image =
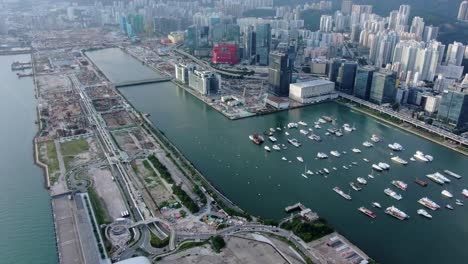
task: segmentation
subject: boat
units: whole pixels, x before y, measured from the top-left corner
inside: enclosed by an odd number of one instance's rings
[[[432,219],[432,215],[429,214],[426,210],[422,209],[418,209],[417,212],[418,214],[423,216],[429,219]]]
[[[338,131],[334,128],[328,128],[327,131],[331,134],[335,134],[336,131]]]
[[[400,189],[404,191],[407,189],[407,184],[402,181],[398,180],[395,180],[391,181],[392,184],[393,185]]]
[[[461,194],[467,198],[468,198],[468,190],[467,189],[463,189],[461,193],[463,193]]]
[[[308,179],[308,178],[305,174],[301,174],[304,178]]]
[[[287,141],[291,144],[296,147],[300,147],[301,145],[297,139],[293,138],[294,139],[287,139]]]
[[[303,126],[308,126],[308,124],[306,122],[300,121],[296,123]]]
[[[395,156],[391,158],[392,161],[405,165],[409,163],[407,161],[403,159],[398,156]]]
[[[298,156],[299,157],[296,157],[299,162],[303,162],[304,161],[302,157]]]
[[[386,188],[384,191],[384,193],[393,198],[397,200],[401,200],[402,198],[402,196],[389,188]]]
[[[454,210],[454,208],[449,204],[448,203],[445,207],[450,210]]]
[[[279,127],[276,128],[277,131],[281,131],[282,129]]]
[[[368,148],[373,146],[373,144],[367,141],[365,141],[365,143],[364,141],[362,145],[365,147],[369,147]]]
[[[433,159],[433,156],[429,155],[424,155],[424,156],[429,162],[433,161],[434,157]]]
[[[363,158],[363,161],[368,162],[370,161],[366,158]]]
[[[282,149],[287,149],[287,146],[285,144],[281,144]]]
[[[438,204],[431,200],[427,197],[424,197],[420,199],[419,198],[418,203],[419,203],[424,206],[434,211],[440,208],[440,206]]]
[[[331,168],[336,171],[338,169],[335,167]]]
[[[464,202],[458,199],[456,199],[455,204],[460,205],[458,206],[463,206],[464,204]]]
[[[383,171],[383,169],[379,166],[376,164],[372,164],[372,168],[378,171]]]
[[[347,170],[348,170],[348,167],[344,165],[342,167]]]
[[[254,144],[259,145],[263,143],[264,141],[264,139],[261,135],[257,134],[252,134],[254,135],[250,135],[249,138]]]
[[[453,198],[453,196],[449,191],[445,190],[444,189],[441,193],[442,195],[448,198]]]
[[[378,216],[370,210],[362,206],[358,208],[359,211],[372,218],[376,218]]]
[[[353,130],[354,129],[350,127],[349,124],[345,124],[344,126],[343,124],[343,129],[347,132],[352,132]]]
[[[396,143],[390,144],[388,144],[388,147],[394,151],[402,151],[403,149],[402,145],[399,145],[401,144],[394,142]]]
[[[325,135],[329,136],[331,134],[328,132],[326,132]]]
[[[328,122],[332,122],[333,120],[331,117],[327,116],[322,116],[322,120],[323,119]]]
[[[357,183],[351,182],[349,184],[355,191],[359,191],[363,189],[356,184]]]
[[[328,158],[328,155],[322,152],[318,152],[320,153],[317,153],[317,158],[324,159]]]
[[[342,134],[341,130],[339,130],[335,132],[335,134],[338,138],[339,137],[343,136],[343,132]]]
[[[358,177],[357,180],[359,183],[364,185],[367,184],[367,181],[363,178],[362,177]]]
[[[384,170],[388,170],[390,167],[390,165],[386,163],[380,162],[379,161],[378,166]]]
[[[368,177],[374,179],[374,176],[372,174],[368,174]]]
[[[444,170],[444,173],[448,174],[448,175],[453,177],[457,179],[461,179],[462,177],[462,176],[453,172],[449,170]]]
[[[354,165],[358,165],[358,163],[353,161],[352,164]]]
[[[372,141],[376,143],[381,141],[381,140],[377,135],[373,134],[371,138],[371,142]]]
[[[416,151],[416,153],[412,156],[418,160],[425,162],[429,162],[429,161],[421,151]]]
[[[287,158],[286,157],[282,157],[282,160],[287,161]]]
[[[272,136],[273,134],[273,132],[269,130],[267,130],[262,133],[267,136]]]
[[[442,185],[446,182],[445,181],[438,177],[436,176],[438,175],[432,174],[427,174],[426,177],[439,184]]]
[[[416,178],[415,181],[415,183],[419,184],[421,186],[425,187],[429,184],[428,183],[418,178]]]
[[[324,120],[325,119],[320,118],[319,117],[318,122],[323,124],[327,122]]]
[[[322,175],[324,173],[322,172],[324,171],[320,170],[317,172]]]
[[[340,157],[341,154],[337,151],[335,150],[331,151],[330,150],[330,154],[336,157]]]
[[[361,153],[361,150],[357,148],[353,148],[352,151],[355,153]]]
[[[290,135],[289,132],[288,133],[286,130],[285,135],[289,136]]]
[[[451,180],[440,173],[439,172],[435,172],[434,175],[442,180],[446,183],[450,183],[451,181]]]
[[[381,207],[380,203],[376,202],[372,202],[372,206],[377,208],[381,208]]]
[[[307,169],[306,174],[310,175],[314,175],[314,172],[313,172],[309,170],[308,171]]]
[[[385,213],[386,213],[400,220],[404,220],[410,217],[405,213],[397,208],[393,206],[386,208]]]
[[[304,135],[306,135],[310,132],[309,131],[302,129],[300,129],[300,133]]]
[[[296,123],[288,123],[287,126],[289,129],[296,128],[298,127],[298,124]]]
[[[314,140],[318,142],[322,141],[321,137],[315,134],[310,134],[308,137],[309,139]]]
[[[334,187],[333,190],[341,196],[347,200],[351,200],[353,198],[348,194],[344,193],[339,187]]]
[[[269,139],[271,142],[276,142],[277,140],[277,138],[273,136],[270,136]]]
[[[327,168],[324,168],[323,171],[327,174],[331,173],[330,172]]]
[[[278,145],[274,145],[271,147],[275,150],[280,151],[281,149]]]
[[[271,151],[270,147],[266,146],[265,145],[264,149],[269,152]]]

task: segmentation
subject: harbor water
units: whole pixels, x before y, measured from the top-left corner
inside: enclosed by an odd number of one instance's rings
[[[10,264],[8,263],[28,264],[32,263],[51,264],[58,262],[53,221],[49,194],[44,187],[44,180],[43,171],[34,164],[33,153],[33,139],[38,129],[35,123],[37,119],[36,110],[37,103],[34,94],[34,85],[31,77],[19,78],[11,70],[11,64],[15,61],[30,61],[30,56],[26,55],[17,56],[0,56],[0,97],[2,101],[0,105],[0,119],[2,123],[0,134],[0,246],[1,253],[0,263]]]
[[[460,193],[463,188],[468,189],[468,158],[460,154],[417,136],[381,123],[363,114],[351,111],[348,107],[332,102],[235,121],[231,121],[171,82],[126,87],[119,91],[140,111],[151,114],[150,119],[218,189],[237,204],[252,214],[267,218],[279,219],[286,216],[283,207],[300,202],[317,212],[341,233],[381,263],[465,263],[468,258],[468,206],[456,206],[453,199],[443,198],[441,191],[446,189],[454,194],[455,198],[463,199]],[[88,54],[112,81],[120,80],[125,76],[130,80],[134,79],[126,70],[143,72],[147,69],[136,60],[116,49],[95,51]],[[279,143],[288,145],[286,150],[268,152],[261,147],[253,144],[248,138],[249,134],[258,133],[281,126],[282,131],[274,133]],[[301,120],[308,123],[310,128],[323,114],[336,119],[336,124],[323,124],[321,129],[314,129],[314,133],[322,137],[322,142],[312,141],[295,129],[284,129],[287,123]],[[415,214],[422,207],[416,200],[426,196],[443,206],[449,203],[456,208],[452,211],[443,208],[435,212],[428,210],[433,216],[432,221]],[[459,180],[453,178],[451,183],[440,186],[429,180],[425,175],[447,169],[465,176]],[[333,126],[340,127],[345,123],[355,126],[356,131],[344,133],[343,137],[325,136],[326,128]],[[403,222],[385,214],[384,209],[392,204],[412,216]],[[409,160],[417,150],[434,156],[434,161],[429,163]],[[355,181],[357,177],[364,177],[368,182],[359,193],[351,189],[348,182]],[[371,163],[386,162],[391,166],[389,171],[381,173],[372,172]],[[307,179],[300,175],[307,170],[318,171],[324,168],[330,170],[330,175],[311,176]],[[363,148],[362,143],[370,138],[374,133],[383,139],[372,148]],[[390,187],[404,197],[399,202],[384,194],[384,189]],[[377,214],[377,218],[371,219],[356,209],[361,206],[369,208]],[[391,180],[401,180],[409,184],[406,191],[400,190],[390,184]],[[331,190],[336,186],[352,196],[352,201],[347,201]],[[405,148],[399,153],[392,152],[386,145],[397,141]],[[410,161],[405,167],[390,160],[393,154]],[[303,144],[297,148],[287,143],[287,138],[296,138]],[[430,183],[425,188],[413,183],[416,177]],[[326,152],[330,158],[323,160],[315,159],[318,152]],[[334,149],[343,154],[338,158],[329,154]],[[371,202],[379,202],[383,208],[377,209],[371,207]],[[355,147],[361,149],[363,153],[357,154],[350,150]],[[110,59],[121,56],[127,59],[115,61]],[[304,163],[296,161],[298,156],[303,157]],[[271,147],[272,143],[266,138],[265,144]],[[291,163],[281,160],[284,155]],[[370,163],[364,162],[363,158],[369,159]],[[292,134],[286,137],[285,130]],[[367,177],[373,173],[374,179]]]

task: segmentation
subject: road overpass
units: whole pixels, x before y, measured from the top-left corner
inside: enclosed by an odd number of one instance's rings
[[[122,87],[129,86],[146,84],[163,82],[167,82],[172,80],[172,78],[166,77],[161,77],[157,78],[151,78],[138,80],[115,83],[114,84],[115,87]]]
[[[384,113],[394,118],[396,118],[402,121],[410,124],[416,127],[416,128],[420,128],[437,135],[442,137],[445,139],[449,139],[462,145],[468,146],[468,139],[457,135],[432,125],[427,124],[424,122],[406,115],[400,113],[391,109],[378,105],[369,102],[347,94],[341,92],[337,92],[340,97],[347,99],[351,101],[360,105],[363,105],[367,107],[380,112],[380,113]]]

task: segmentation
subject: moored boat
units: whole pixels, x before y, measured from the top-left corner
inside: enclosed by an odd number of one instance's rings
[[[273,136],[269,136],[269,140],[272,142],[276,142],[277,140],[277,138]]]
[[[390,144],[388,144],[388,147],[393,150],[395,151],[399,151],[403,150],[402,144],[401,146],[400,144],[395,142],[396,143]]]
[[[282,149],[277,145],[273,145],[272,148],[277,151],[280,151]]]
[[[381,207],[380,203],[376,202],[372,202],[372,206],[377,208],[381,208]]]
[[[358,177],[357,180],[360,184],[366,185],[367,183],[367,182],[364,178],[360,177]]]
[[[338,151],[334,150],[329,152],[331,153],[330,154],[336,157],[340,157],[341,155]]]
[[[448,174],[448,175],[458,179],[461,179],[462,177],[462,176],[453,172],[449,170],[444,170],[444,173]]]
[[[440,208],[440,206],[438,204],[431,200],[427,197],[424,197],[420,199],[419,198],[418,203],[419,203],[424,206],[434,211]]]
[[[264,139],[261,135],[257,134],[252,134],[254,135],[250,135],[249,138],[254,144],[259,145],[263,143],[264,141]]]
[[[454,210],[454,208],[449,204],[448,203],[445,207],[450,210]]]
[[[443,190],[441,193],[442,195],[448,198],[453,198],[453,194],[446,190]]]
[[[310,132],[309,131],[304,129],[300,129],[300,133],[304,135],[306,135]]]
[[[317,153],[317,157],[320,159],[324,159],[328,158],[328,155],[322,152],[318,152],[320,153]]]
[[[377,135],[373,134],[371,138],[371,142],[372,141],[376,143],[381,141],[381,140]]]
[[[372,164],[372,168],[375,170],[379,171],[383,171],[383,169],[379,166],[376,164]]]
[[[415,183],[419,184],[421,186],[425,187],[429,184],[428,183],[418,178],[416,178],[415,181]]]
[[[397,200],[401,200],[402,198],[402,196],[391,189],[390,188],[386,188],[384,191],[384,193],[393,198]]]
[[[465,196],[465,198],[468,198],[468,190],[467,189],[463,189],[461,193],[462,193],[463,196]]]
[[[357,148],[353,148],[352,151],[355,153],[361,153],[361,150]]]
[[[407,189],[407,184],[402,181],[398,180],[395,180],[391,181],[392,184],[393,185],[400,189],[404,191]]]
[[[351,200],[353,198],[348,194],[344,193],[339,187],[334,187],[333,190],[341,196],[347,200]]]
[[[444,180],[440,179],[437,175],[433,174],[427,174],[426,177],[439,184],[442,185],[445,183]]]
[[[299,156],[297,157],[296,157],[299,162],[304,162],[303,158]]]
[[[372,218],[376,218],[378,216],[375,213],[368,209],[362,206],[358,208],[359,211]]]
[[[294,146],[296,147],[300,147],[301,145],[297,139],[293,138],[294,139],[288,139],[288,142]]]
[[[264,149],[269,152],[271,151],[271,148],[267,146],[265,146]]]
[[[356,191],[359,191],[363,189],[356,184],[357,183],[351,182],[349,183],[352,188]]]
[[[391,158],[392,161],[405,165],[409,163],[407,161],[403,159],[398,156],[395,156]]]
[[[379,161],[378,166],[384,170],[388,170],[390,167],[390,165],[386,163],[382,162],[380,162]]]
[[[464,204],[464,202],[458,199],[456,199],[455,204],[460,205],[458,206],[463,206]]]
[[[429,214],[426,210],[422,209],[418,209],[417,212],[418,214],[425,217],[429,219],[432,219],[432,215]]]
[[[306,122],[300,121],[296,123],[303,126],[307,126],[308,124]]]
[[[426,158],[428,157],[425,157],[424,153],[420,151],[416,151],[416,153],[412,156],[418,160],[425,162],[429,162],[430,161]]]
[[[390,207],[386,208],[385,213],[386,213],[400,220],[404,220],[410,217],[404,212],[393,206]]]
[[[369,147],[368,148],[373,146],[373,144],[367,141],[365,141],[365,143],[364,141],[362,145],[365,147]]]

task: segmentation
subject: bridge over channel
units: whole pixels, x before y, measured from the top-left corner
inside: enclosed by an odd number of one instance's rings
[[[131,81],[126,81],[124,82],[114,83],[115,88],[116,87],[121,87],[137,85],[153,83],[166,82],[170,81],[173,79],[169,77],[161,77],[159,78],[153,78],[143,79]]]

